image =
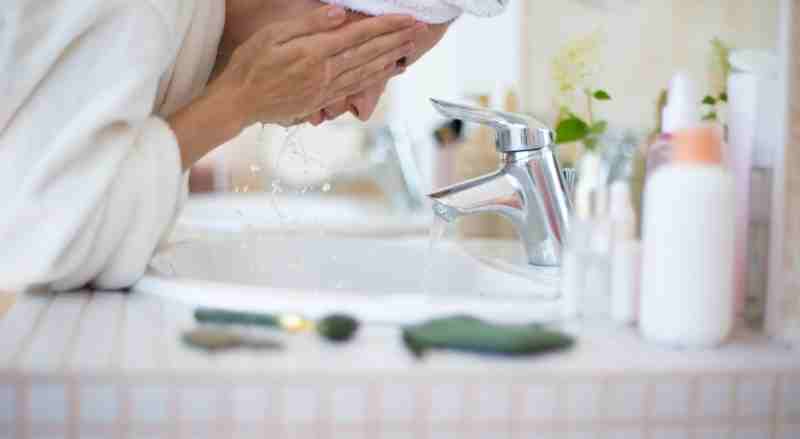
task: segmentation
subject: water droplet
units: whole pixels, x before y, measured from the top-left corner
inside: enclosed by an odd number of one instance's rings
[[[260,172],[262,171],[262,167],[258,165],[254,164],[252,164],[251,166],[250,164],[250,169],[251,173],[255,174]]]
[[[326,193],[330,191],[332,187],[330,183],[326,182],[322,187],[322,192],[326,192]]]

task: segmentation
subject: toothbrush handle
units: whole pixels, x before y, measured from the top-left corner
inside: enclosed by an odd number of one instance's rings
[[[234,311],[210,308],[197,308],[194,313],[195,320],[202,323],[230,324],[251,325],[273,327],[282,327],[278,316],[270,314],[248,312]]]

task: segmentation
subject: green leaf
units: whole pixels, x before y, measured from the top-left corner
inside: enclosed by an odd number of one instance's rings
[[[596,150],[599,143],[599,138],[594,136],[586,137],[583,141],[584,146],[587,151],[594,151]]]
[[[568,107],[564,105],[560,106],[557,120],[562,120],[568,118],[572,116],[572,113]]]
[[[717,102],[717,100],[713,97],[709,95],[706,95],[702,101],[703,104],[708,105],[715,105]]]
[[[723,102],[727,102],[728,100],[728,96],[726,92],[721,92],[718,98],[719,101]]]
[[[561,121],[556,128],[556,143],[560,144],[574,142],[583,139],[588,135],[590,130],[588,125],[582,119],[572,116]]]
[[[611,100],[611,96],[606,91],[602,90],[598,90],[594,92],[593,97],[598,100],[604,101],[605,100]]]
[[[605,121],[600,120],[594,123],[590,128],[591,135],[592,134],[600,134],[604,133],[607,129],[608,123]]]
[[[712,111],[703,116],[702,120],[705,121],[713,121],[717,120],[717,113],[714,111]]]

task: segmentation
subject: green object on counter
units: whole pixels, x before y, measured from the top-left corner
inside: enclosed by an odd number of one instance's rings
[[[195,320],[202,323],[231,324],[251,325],[275,327],[281,327],[280,320],[276,315],[248,312],[234,311],[212,308],[197,308],[194,313]]]
[[[316,324],[312,321],[296,314],[272,314],[236,311],[212,308],[199,308],[193,313],[196,321],[203,323],[249,325],[264,326],[278,328],[291,332],[303,332],[316,330],[318,334],[329,341],[342,342],[350,340],[355,334],[359,327],[359,322],[353,317],[343,314],[332,314],[325,317]]]
[[[574,344],[574,339],[569,335],[553,330],[547,329],[538,324],[518,325],[502,325],[494,324],[469,316],[455,316],[446,318],[435,319],[424,323],[407,327],[403,331],[403,338],[406,345],[415,355],[421,356],[431,349],[447,349],[510,355],[527,355],[569,348]]]
[[[229,331],[217,328],[196,328],[183,333],[182,339],[187,345],[207,351],[214,352],[238,348],[245,348],[261,350],[279,350],[283,348],[283,344],[269,339],[249,337]]]
[[[331,341],[338,342],[342,342],[350,340],[357,331],[359,327],[359,323],[356,319],[344,314],[332,314],[319,321],[317,325],[317,330],[320,335]]]

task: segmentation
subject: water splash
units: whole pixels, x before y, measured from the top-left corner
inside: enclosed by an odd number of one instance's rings
[[[301,126],[286,127],[284,142],[275,158],[272,166],[275,171],[284,170],[288,167],[287,159],[296,159],[295,163],[299,164],[297,171],[302,172],[303,176],[308,176],[315,167],[324,171],[328,171],[328,164],[320,157],[308,151],[305,146],[300,140],[299,135]],[[276,178],[271,181],[270,201],[280,223],[281,228],[285,232],[295,231],[299,228],[298,215],[293,215],[288,206],[280,202],[283,195],[304,196],[314,193],[317,188],[309,183],[299,187],[284,184],[280,178]],[[304,222],[318,230],[318,237],[324,237],[326,233],[321,217],[313,218],[304,217]],[[303,269],[303,261],[299,259],[294,261],[287,261],[287,268],[291,271],[297,271]],[[325,182],[320,188],[321,192],[326,193],[330,191],[332,186],[330,182]],[[261,171],[259,166],[251,166],[251,172]],[[260,138],[264,141],[263,126]],[[335,256],[331,256],[331,263],[335,262]],[[308,215],[304,211],[302,215]]]
[[[293,153],[302,147],[298,140],[299,126],[287,127],[285,133],[285,140],[273,163],[273,169],[277,170],[281,168],[287,153]],[[271,182],[271,204],[278,218],[282,228],[292,227],[292,217],[288,211],[279,203],[278,195],[285,192],[282,182],[278,177]],[[263,125],[260,137],[263,142],[264,134],[264,128]]]
[[[437,245],[442,239],[449,223],[438,216],[434,216],[433,222],[430,227],[429,232],[429,239],[428,248],[424,263],[422,281],[422,290],[425,295],[430,294],[433,281],[433,271],[435,260],[435,251]]]

